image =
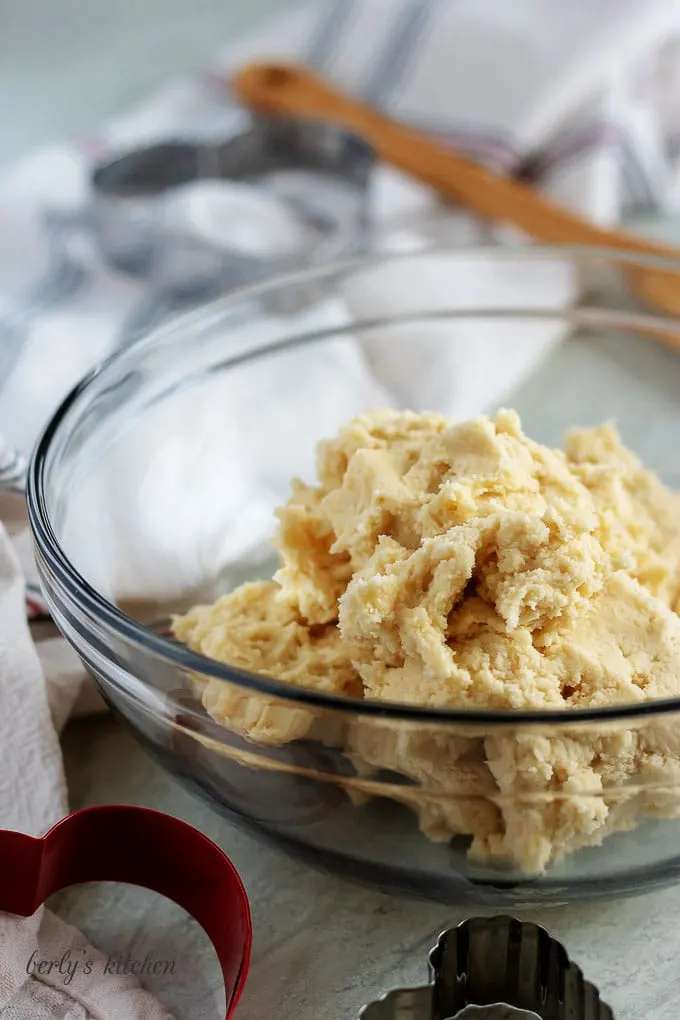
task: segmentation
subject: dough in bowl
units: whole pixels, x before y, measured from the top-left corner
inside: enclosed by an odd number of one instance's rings
[[[505,410],[456,425],[436,414],[378,411],[360,416],[318,446],[316,486],[294,481],[289,501],[279,510],[275,543],[283,561],[273,580],[244,586],[173,621],[175,636],[196,651],[232,665],[322,692],[441,709],[508,711],[507,725],[415,726],[357,716],[339,738],[360,773],[390,769],[419,784],[389,790],[416,812],[425,835],[438,840],[469,835],[471,856],[486,863],[507,863],[535,875],[563,855],[633,825],[641,814],[680,815],[680,737],[658,721],[624,728],[583,723],[578,727],[512,726],[512,710],[570,710],[626,704],[680,695],[680,496],[668,491],[606,425],[570,433],[562,450],[544,447],[525,436],[516,412]],[[213,680],[196,680],[203,706],[214,719],[253,742],[276,744],[325,736],[313,711]]]

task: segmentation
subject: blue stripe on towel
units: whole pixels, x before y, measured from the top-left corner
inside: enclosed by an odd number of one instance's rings
[[[366,101],[376,105],[384,105],[400,84],[404,73],[411,59],[416,52],[439,0],[407,0],[381,51],[377,54],[373,70],[369,79],[362,89],[362,96]]]
[[[302,57],[304,62],[317,69],[321,70],[327,67],[333,54],[356,11],[356,5],[355,0],[326,0],[322,7],[320,16],[313,29],[312,34],[305,47]]]
[[[624,135],[622,139],[620,149],[623,166],[624,178],[631,193],[631,205],[638,211],[652,212],[659,211],[663,205],[663,195],[660,189],[649,174],[639,153],[628,137]]]

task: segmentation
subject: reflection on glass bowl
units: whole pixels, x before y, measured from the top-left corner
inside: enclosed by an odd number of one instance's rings
[[[547,740],[615,747],[630,737],[656,747],[677,729],[680,699],[589,711],[536,712],[438,710],[341,697],[285,684],[208,659],[173,641],[166,631],[168,617],[250,580],[270,579],[278,564],[270,545],[274,508],[287,500],[291,477],[313,480],[315,445],[353,415],[382,404],[466,416],[512,388],[571,332],[580,334],[544,385],[525,383],[514,401],[536,438],[553,444],[557,430],[614,417],[644,457],[657,423],[646,420],[620,380],[630,370],[642,395],[680,373],[680,360],[648,338],[673,334],[675,325],[627,311],[576,303],[580,287],[630,261],[592,252],[471,250],[381,257],[306,273],[241,293],[165,327],[113,356],[69,395],[44,433],[31,464],[28,498],[38,566],[54,620],[85,662],[110,706],[152,755],[215,808],[304,859],[379,887],[461,903],[519,905],[632,893],[677,881],[680,874],[680,782],[671,774],[593,789],[521,786],[501,792],[485,764],[494,746],[535,748]],[[592,818],[591,835],[575,840],[573,851],[537,870],[490,864],[476,856],[469,836],[513,817],[516,826],[536,812],[550,814],[554,829]],[[286,739],[245,739],[237,717],[263,705],[292,722]],[[234,709],[233,724],[213,718],[204,707],[206,684]],[[651,465],[672,483],[678,465],[658,447]],[[490,360],[503,367],[499,393],[489,391]],[[659,398],[658,413],[672,421],[680,406]]]

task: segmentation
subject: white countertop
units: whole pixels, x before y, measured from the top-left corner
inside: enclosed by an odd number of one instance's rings
[[[111,718],[71,723],[64,743],[73,807],[115,801],[149,806],[173,814],[198,827],[225,849],[244,879],[253,912],[254,948],[250,977],[236,1017],[241,1020],[355,1020],[360,1007],[391,988],[426,982],[426,957],[440,930],[466,917],[461,909],[400,899],[366,890],[310,870],[241,832],[176,785]],[[616,1020],[677,1020],[680,1010],[680,888],[624,901],[519,913],[523,917],[539,922],[560,938],[615,1012]],[[117,886],[74,889],[59,898],[59,912],[81,928],[106,952],[143,959],[148,950],[155,959],[176,961],[175,975],[151,985],[181,1020],[220,1020],[225,1016],[216,992],[221,983],[217,960],[205,935],[179,909],[151,894]]]
[[[259,844],[188,795],[148,759],[111,717],[78,721],[68,727],[64,744],[72,807],[112,801],[142,804],[175,814],[203,830],[226,849],[243,876],[253,907],[255,940],[253,966],[238,1020],[353,1020],[360,1005],[394,986],[421,982],[426,976],[426,953],[441,928],[462,919],[461,910],[402,900],[367,891],[316,873]],[[87,130],[141,98],[167,77],[198,65],[267,12],[287,6],[283,0],[62,0],[0,0],[0,165],[53,138]],[[615,1010],[617,1020],[676,1020],[680,1014],[680,888],[624,902],[531,913],[560,937]],[[175,974],[152,985],[180,1020],[216,1020],[223,1015],[218,964],[204,934],[174,906],[137,890],[118,887],[84,887],[59,896],[59,910],[105,950],[175,960]],[[559,377],[560,365],[547,366],[545,379]],[[626,399],[626,378],[621,377],[621,400]],[[585,386],[598,387],[596,373]]]

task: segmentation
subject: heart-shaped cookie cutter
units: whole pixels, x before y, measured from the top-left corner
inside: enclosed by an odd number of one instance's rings
[[[541,926],[504,915],[493,917],[474,917],[442,932],[429,955],[430,984],[414,988],[395,989],[362,1009],[358,1020],[502,1020],[615,1020],[611,1008],[601,1000],[598,990],[569,957],[564,946]]]
[[[66,887],[87,882],[119,882],[147,888],[172,900],[194,918],[208,935],[218,956],[224,980],[227,1007],[226,1020],[231,1018],[242,993],[249,966],[252,937],[250,908],[244,886],[233,864],[218,846],[193,827],[176,818],[147,808],[119,805],[86,807],[65,817],[40,838],[11,830],[0,830],[0,911],[29,917],[53,894]]]

